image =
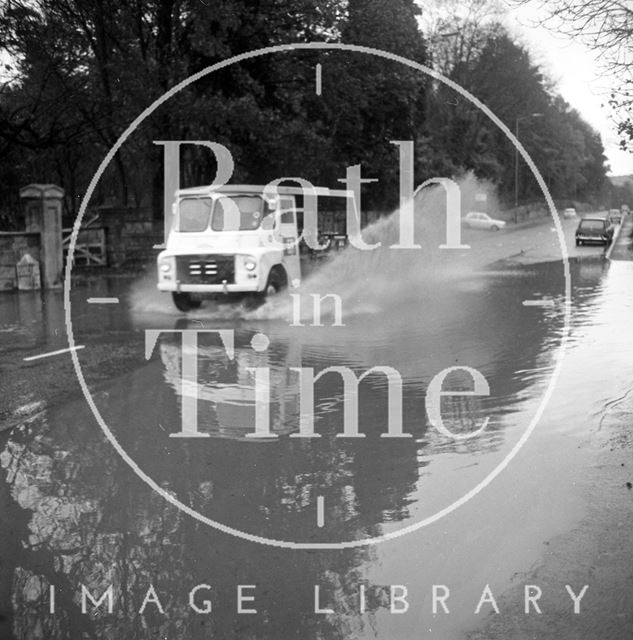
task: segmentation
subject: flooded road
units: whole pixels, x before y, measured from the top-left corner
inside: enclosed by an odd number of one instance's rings
[[[549,637],[536,612],[523,616],[520,633],[512,615],[513,590],[524,585],[518,578],[540,563],[549,541],[575,530],[607,492],[619,492],[610,514],[632,500],[623,474],[597,494],[594,472],[606,448],[626,451],[613,473],[629,473],[630,449],[622,443],[629,426],[633,384],[633,262],[607,262],[598,254],[571,261],[571,320],[567,350],[553,384],[565,330],[565,272],[561,262],[473,268],[436,261],[431,272],[399,257],[342,257],[320,269],[298,300],[281,300],[245,314],[230,307],[206,307],[185,318],[154,293],[150,279],[85,279],[71,288],[72,324],[78,360],[95,412],[81,392],[69,357],[27,362],[11,370],[32,380],[30,392],[1,416],[10,428],[0,434],[1,504],[0,638],[237,638],[241,639],[458,638],[477,631],[493,609],[489,600],[475,613],[487,584],[501,608],[498,625],[476,637]],[[555,633],[559,637],[624,638],[633,621],[633,587],[615,599],[607,577],[593,563],[569,575],[561,570],[541,575],[542,608],[574,613],[566,584],[578,593],[589,584],[580,613]],[[61,293],[3,298],[0,343],[3,362],[67,346]],[[342,384],[340,369],[327,372],[306,391],[299,377],[344,367],[358,378],[375,366],[357,387]],[[314,324],[311,293],[338,295],[343,307],[339,327],[333,297],[324,302],[319,327]],[[433,418],[432,385],[444,371],[443,390],[459,393],[440,399],[441,422]],[[490,392],[467,396],[475,381],[471,369],[484,376]],[[610,620],[607,635],[596,636],[596,615]],[[118,297],[120,304],[94,305],[89,297]],[[622,531],[617,553],[628,553],[631,535]],[[399,383],[389,386],[385,368],[400,375]],[[306,406],[314,406],[311,433],[305,421]],[[433,593],[450,595],[443,608]]]

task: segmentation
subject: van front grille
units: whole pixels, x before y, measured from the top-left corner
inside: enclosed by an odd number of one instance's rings
[[[180,282],[184,284],[221,284],[225,282],[228,284],[234,284],[235,276],[234,256],[218,255],[190,255],[188,256],[177,256],[177,277]]]

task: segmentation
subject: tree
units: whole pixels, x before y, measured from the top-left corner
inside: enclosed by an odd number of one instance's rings
[[[518,121],[522,124],[518,137],[535,162],[555,196],[561,198],[589,197],[591,189],[595,193],[605,176],[603,149],[599,137],[557,93],[555,86],[532,60],[530,54],[509,35],[503,26],[494,20],[494,8],[479,0],[474,0],[475,9],[453,13],[452,21],[441,21],[442,32],[448,36],[430,40],[432,61],[441,66],[441,71],[484,103],[514,132]],[[477,176],[490,180],[498,185],[502,196],[509,200],[515,189],[515,149],[499,128],[468,100],[445,85],[436,83],[429,103],[432,108],[427,121],[428,143],[436,160],[441,157],[449,161],[445,171],[473,170]],[[521,200],[540,196],[539,186],[524,169],[519,184]]]
[[[614,81],[609,103],[621,140],[621,148],[633,150],[633,119],[630,114],[633,104],[633,4],[619,0],[557,0],[553,2],[540,2],[540,9],[544,17],[543,24],[554,31],[565,34],[574,39],[585,41],[588,45],[599,53],[598,59],[604,70]],[[525,4],[528,0],[514,0],[516,4]]]
[[[369,2],[338,0],[274,0],[264,3],[251,0],[218,0],[207,3],[191,0],[123,0],[112,7],[103,0],[9,0],[0,11],[0,39],[20,72],[9,90],[0,95],[0,139],[30,159],[37,153],[47,171],[32,166],[32,180],[52,173],[76,196],[84,190],[97,165],[128,124],[166,90],[192,74],[239,53],[287,42],[340,41],[363,43],[424,60],[424,42],[417,28],[415,6],[412,0]],[[256,57],[210,75],[189,86],[160,107],[126,142],[101,180],[97,199],[113,198],[124,205],[151,202],[159,218],[162,214],[162,156],[153,139],[210,139],[229,145],[236,161],[235,180],[260,183],[281,175],[300,175],[318,182],[335,183],[348,164],[363,161],[377,177],[384,177],[397,162],[390,138],[412,139],[423,113],[419,106],[421,82],[399,65],[360,54],[306,51]],[[207,151],[186,147],[181,167],[184,186],[210,181],[215,173],[214,159]],[[315,63],[322,60],[328,89],[319,99],[312,91]]]

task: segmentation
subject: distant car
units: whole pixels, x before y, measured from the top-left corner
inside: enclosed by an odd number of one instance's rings
[[[587,243],[597,243],[607,245],[612,241],[614,229],[608,218],[600,217],[586,217],[581,219],[575,233],[576,246],[580,246]]]
[[[563,213],[563,217],[566,218],[575,218],[577,214],[575,208],[571,207],[564,209]]]
[[[612,225],[620,224],[623,216],[620,210],[616,209],[611,209],[609,212],[608,217]]]
[[[485,229],[493,231],[497,231],[504,228],[506,225],[505,221],[492,218],[487,213],[469,212],[464,218],[464,223],[468,226],[472,228]]]

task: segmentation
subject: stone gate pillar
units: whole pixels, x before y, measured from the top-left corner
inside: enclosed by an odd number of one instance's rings
[[[63,255],[62,236],[62,202],[65,190],[53,184],[30,184],[20,189],[20,197],[25,201],[25,211],[26,231],[40,232],[41,246],[41,266],[42,280],[44,288],[56,288],[62,286]]]

